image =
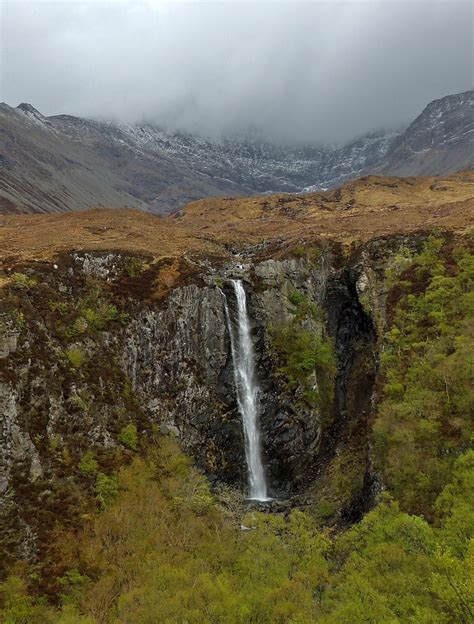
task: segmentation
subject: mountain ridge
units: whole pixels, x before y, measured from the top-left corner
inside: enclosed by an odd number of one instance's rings
[[[207,197],[309,192],[335,187],[347,180],[371,173],[390,175],[442,175],[474,166],[472,151],[474,90],[432,101],[401,134],[390,132],[372,132],[338,148],[316,146],[282,147],[262,142],[226,138],[218,140],[177,133],[172,134],[150,124],[133,125],[94,121],[68,115],[44,116],[30,104],[22,103],[16,108],[0,103],[0,159],[2,166],[0,177],[0,210],[5,213],[59,212],[97,207],[131,207],[162,214],[173,212],[191,201]]]

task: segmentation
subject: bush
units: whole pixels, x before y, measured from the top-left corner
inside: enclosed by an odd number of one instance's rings
[[[383,472],[387,485],[406,511],[433,518],[433,504],[451,476],[455,460],[461,450],[467,447],[474,415],[474,396],[472,378],[474,355],[474,308],[471,294],[474,288],[474,258],[466,249],[458,248],[449,256],[447,250],[441,250],[442,239],[429,237],[421,253],[413,258],[414,282],[408,283],[396,307],[392,327],[385,335],[385,348],[381,360],[384,385],[383,396],[374,427],[374,451],[378,467]]]
[[[59,450],[62,447],[63,443],[62,437],[58,434],[53,434],[49,436],[49,446],[52,452]]]
[[[88,403],[84,397],[85,395],[87,398],[87,393],[83,392],[79,394],[73,394],[69,399],[70,404],[74,406],[76,408],[82,411],[86,411],[88,407]]]
[[[54,621],[48,617],[52,615],[47,607],[36,603],[32,596],[29,595],[27,585],[23,579],[16,576],[10,576],[2,583],[0,583],[0,621],[6,624],[28,624],[34,622],[40,624],[48,624]]]
[[[93,451],[87,451],[82,457],[80,462],[78,466],[81,474],[88,477],[92,477],[96,475],[98,470],[98,464],[94,457]]]
[[[150,448],[146,459],[137,457],[116,476],[97,475],[97,486],[103,491],[102,512],[91,518],[88,531],[69,533],[66,541],[56,550],[68,570],[58,581],[61,607],[48,606],[28,594],[26,582],[12,576],[0,585],[0,621],[10,624],[92,624],[96,622],[210,622],[274,624],[323,624],[373,624],[397,622],[472,622],[474,549],[466,543],[472,533],[472,520],[463,517],[463,510],[472,498],[472,452],[457,462],[453,480],[439,499],[441,526],[434,528],[422,518],[400,512],[397,503],[384,494],[379,505],[352,527],[336,532],[322,531],[307,513],[294,509],[289,515],[265,513],[242,509],[241,501],[231,500],[224,511],[211,495],[208,483],[170,437],[161,439],[159,448]],[[318,521],[322,522],[333,513],[331,501],[321,499]]]
[[[292,290],[288,295],[288,299],[290,303],[297,307],[302,304],[305,300],[305,299],[304,295],[297,290]]]
[[[299,387],[303,389],[303,396],[307,405],[312,408],[318,406],[329,416],[329,406],[331,405],[336,367],[336,363],[332,341],[314,331],[302,328],[298,323],[291,322],[282,325],[272,331],[272,343],[279,365],[277,370],[286,380],[288,388],[294,390]],[[316,375],[317,383],[317,389],[315,385],[314,375]]]
[[[57,313],[61,316],[65,315],[69,312],[70,306],[68,302],[62,302],[64,301],[56,302],[58,301],[53,301],[49,303],[50,310],[55,313]]]
[[[68,572],[57,580],[62,590],[61,596],[63,604],[73,604],[77,603],[81,595],[91,580],[88,576],[83,575],[76,569],[68,570]]]
[[[315,518],[318,524],[323,524],[337,511],[338,507],[336,503],[327,499],[323,499],[316,507],[314,513]]]
[[[293,257],[298,258],[302,258],[306,256],[306,249],[303,245],[299,245],[294,247],[291,251]]]
[[[394,256],[390,260],[389,266],[386,271],[386,288],[389,290],[396,284],[402,274],[413,262],[413,254],[410,249],[402,246]]]
[[[111,321],[124,322],[128,319],[128,315],[118,309],[116,305],[107,301],[106,294],[100,286],[93,284],[82,299],[75,305],[75,311],[79,315],[74,322],[71,335],[75,335],[87,332],[91,333],[104,330]]]
[[[117,475],[113,474],[109,476],[99,471],[96,478],[96,498],[102,510],[107,509],[113,502],[116,498],[118,493],[118,480]]]
[[[289,292],[288,297],[289,302],[297,309],[294,311],[295,317],[295,321],[302,321],[306,319],[311,319],[315,321],[323,321],[325,317],[323,310],[317,305],[311,302],[307,296],[295,289]]]
[[[70,365],[74,368],[78,368],[83,365],[86,360],[86,355],[83,350],[79,347],[72,347],[66,350],[65,355]]]
[[[306,258],[312,265],[316,265],[319,261],[321,257],[321,249],[314,246],[309,246],[299,245],[294,247],[291,251],[291,255],[295,258]]]
[[[37,285],[37,280],[28,276],[28,275],[18,272],[14,272],[11,277],[11,282],[13,286],[18,289],[25,289],[32,288]]]
[[[123,265],[124,270],[127,275],[131,278],[138,276],[144,269],[144,263],[140,258],[131,256],[127,256],[124,260]]]
[[[118,437],[119,440],[123,445],[132,450],[137,450],[138,442],[138,438],[136,424],[131,423],[123,427]]]
[[[108,322],[117,319],[119,315],[118,309],[115,305],[102,302],[96,308],[86,307],[82,309],[82,315],[90,329],[98,331],[104,329]]]

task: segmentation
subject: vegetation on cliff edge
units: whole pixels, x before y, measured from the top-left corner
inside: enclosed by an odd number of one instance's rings
[[[398,300],[382,354],[383,396],[374,427],[374,449],[377,465],[382,472],[387,485],[404,510],[433,519],[435,501],[452,477],[452,470],[458,457],[472,442],[474,412],[474,257],[465,246],[448,247],[443,238],[431,237],[427,241],[421,253],[414,257],[410,265],[402,274],[397,286]]]
[[[272,346],[277,362],[277,372],[284,382],[285,387],[293,395],[296,406],[300,405],[305,409],[319,409],[323,423],[327,424],[331,418],[334,387],[334,379],[336,371],[336,362],[333,342],[326,334],[322,323],[324,316],[323,311],[315,304],[309,302],[307,297],[299,291],[295,290],[289,293],[288,298],[294,312],[293,318],[289,321],[281,323],[271,329],[270,333]]]

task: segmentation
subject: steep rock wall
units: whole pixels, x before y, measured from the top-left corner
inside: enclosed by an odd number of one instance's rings
[[[0,348],[3,366],[1,391],[2,437],[0,441],[1,537],[6,563],[18,556],[32,560],[41,559],[58,512],[72,528],[81,522],[77,512],[87,488],[78,466],[85,452],[92,449],[104,471],[111,470],[130,456],[119,435],[124,426],[133,422],[143,440],[152,437],[155,425],[176,436],[212,481],[225,481],[244,489],[246,481],[242,426],[236,404],[228,330],[223,305],[223,291],[234,308],[229,279],[242,278],[246,289],[258,377],[262,391],[260,416],[265,467],[272,496],[311,508],[322,521],[334,518],[346,523],[355,520],[369,505],[378,482],[371,466],[369,424],[375,393],[378,351],[387,320],[386,274],[395,250],[419,247],[419,237],[379,240],[347,252],[335,245],[300,251],[292,257],[239,257],[225,265],[195,264],[186,283],[169,289],[169,295],[153,299],[152,286],[164,278],[156,266],[130,271],[130,258],[117,254],[67,255],[56,264],[12,268],[1,329]],[[274,329],[290,323],[332,343],[336,357],[333,395],[325,417],[319,405],[300,400],[304,390],[299,383],[289,384],[275,350]],[[320,389],[321,381],[316,373],[309,376],[311,389]],[[124,286],[134,294],[133,299],[122,297]]]

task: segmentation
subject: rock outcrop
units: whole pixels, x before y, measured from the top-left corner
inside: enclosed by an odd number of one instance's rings
[[[445,97],[431,102],[403,133],[395,138],[388,149],[380,172],[391,175],[437,175],[465,169],[471,169],[474,165],[474,90]]]

